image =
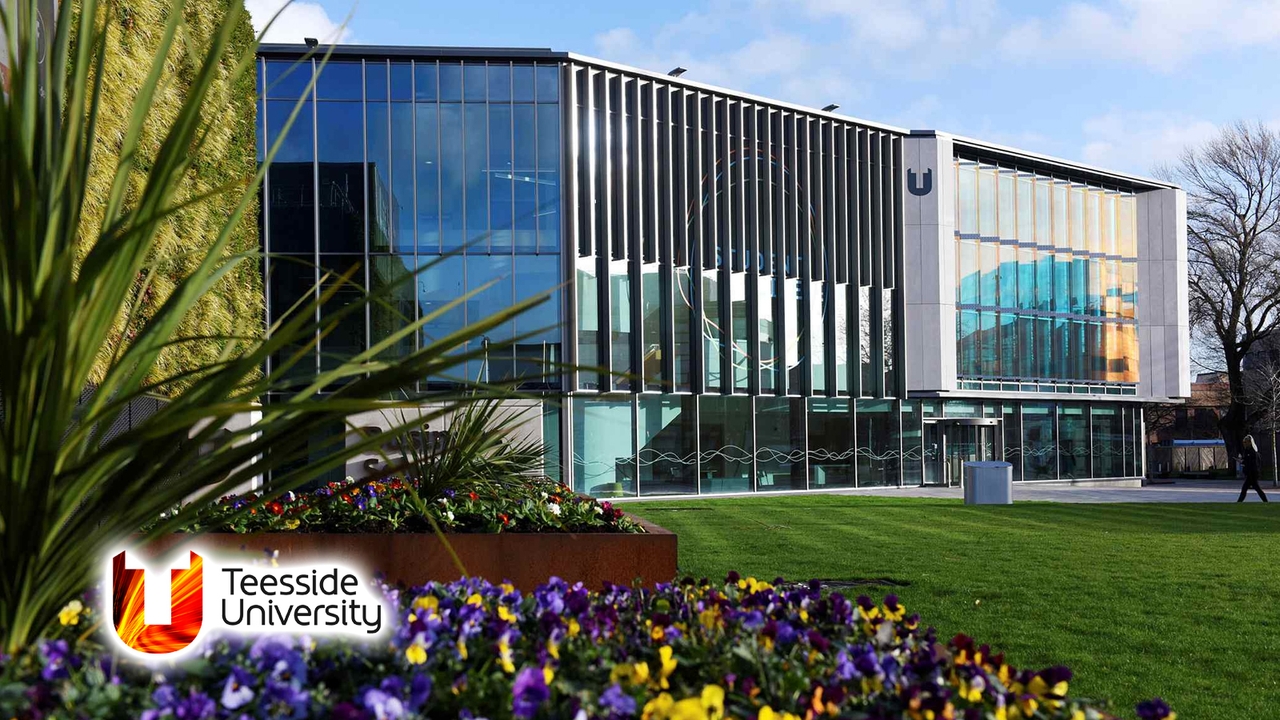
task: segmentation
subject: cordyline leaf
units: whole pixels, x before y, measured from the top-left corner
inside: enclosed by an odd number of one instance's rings
[[[279,494],[312,481],[358,454],[378,451],[379,437],[358,437],[309,458],[309,439],[353,414],[416,407],[401,389],[492,352],[511,354],[524,335],[478,348],[476,340],[549,296],[534,297],[398,358],[385,357],[398,341],[417,336],[425,325],[484,288],[404,325],[353,358],[330,358],[323,373],[310,368],[318,339],[334,331],[343,318],[373,305],[391,307],[394,288],[416,278],[411,272],[332,313],[319,310],[352,276],[332,275],[273,325],[265,338],[252,332],[184,331],[183,323],[209,294],[263,256],[233,246],[232,240],[252,215],[262,179],[303,103],[299,101],[258,171],[213,184],[207,192],[178,193],[183,181],[197,171],[193,161],[233,99],[217,83],[236,83],[253,72],[256,43],[238,47],[230,40],[247,22],[240,0],[230,0],[226,12],[203,38],[185,24],[182,0],[171,0],[164,27],[153,29],[154,52],[127,111],[117,155],[94,153],[103,102],[111,12],[94,0],[62,5],[46,64],[37,63],[35,0],[4,3],[3,26],[11,64],[11,90],[0,102],[0,301],[0,345],[7,357],[0,365],[0,652],[19,652],[48,627],[63,604],[95,582],[102,553],[183,502],[192,503],[148,532],[153,536],[186,524],[204,504],[274,470],[272,491]],[[150,290],[161,267],[155,258],[160,230],[177,215],[213,202],[230,203],[219,226],[190,242],[200,253],[194,269],[179,278],[157,307],[141,308],[138,290]],[[425,417],[468,416],[461,409],[486,398],[515,396],[509,385],[496,383],[440,393],[427,412],[391,426],[399,434]],[[160,92],[176,92],[166,60],[172,54],[193,65],[176,112],[159,128],[151,110]],[[176,392],[149,417],[112,436],[106,432],[136,402],[173,387]],[[160,367],[164,354],[210,339],[222,347],[176,369]],[[496,465],[510,469],[529,463],[537,449],[523,446]],[[224,423],[247,411],[262,416],[253,427],[224,431]],[[492,441],[460,445],[472,456],[499,454]],[[110,181],[91,193],[90,177],[96,172]],[[143,138],[155,135],[159,145],[144,155]],[[260,318],[247,318],[240,330],[263,326]],[[121,327],[136,331],[132,338],[121,337]]]

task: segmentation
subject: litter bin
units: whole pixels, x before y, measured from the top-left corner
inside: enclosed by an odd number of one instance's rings
[[[963,463],[963,491],[965,504],[1012,504],[1012,463],[997,461],[974,461]]]

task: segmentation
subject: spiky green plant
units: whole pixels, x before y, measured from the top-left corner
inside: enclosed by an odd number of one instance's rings
[[[437,375],[493,349],[459,350],[545,297],[533,297],[396,360],[384,360],[385,350],[467,299],[468,295],[391,333],[383,341],[301,383],[287,379],[299,362],[312,363],[317,340],[369,303],[386,303],[385,297],[367,297],[324,316],[317,310],[348,278],[327,278],[322,291],[278,321],[264,340],[251,331],[218,335],[221,355],[156,374],[165,349],[210,339],[181,334],[182,322],[219,281],[261,258],[255,252],[229,252],[228,245],[254,204],[265,169],[202,194],[181,198],[176,190],[207,143],[228,99],[211,91],[218,73],[232,72],[231,85],[251,70],[256,46],[227,57],[243,7],[234,1],[202,47],[183,32],[184,2],[172,0],[147,72],[129,108],[106,201],[90,231],[82,226],[103,94],[104,58],[112,25],[95,0],[63,4],[46,52],[47,62],[38,62],[36,0],[4,3],[3,26],[11,64],[11,85],[0,106],[0,325],[0,592],[0,651],[15,652],[34,640],[67,601],[92,584],[103,552],[184,499],[195,501],[148,533],[155,536],[185,524],[201,505],[274,468],[273,489],[283,493],[343,464],[348,457],[374,449],[378,436],[337,444],[301,468],[288,463],[305,455],[308,436],[351,414],[415,405],[411,400],[381,401],[419,378]],[[179,211],[229,194],[237,199],[215,237],[198,242],[199,258],[151,315],[140,318],[136,284],[149,285],[159,225]],[[155,129],[162,138],[146,167],[139,167],[137,147],[172,52],[192,54],[192,76],[179,108]],[[114,438],[103,432],[138,398],[159,388],[180,388],[158,412]],[[261,422],[221,439],[223,424],[239,412],[262,411]],[[461,392],[440,394],[428,418],[445,416],[458,401],[472,399]],[[128,343],[112,332],[122,321],[136,331]],[[279,392],[284,400],[259,407],[255,400]],[[78,402],[91,381],[95,390],[88,402]],[[270,372],[260,371],[274,354]]]
[[[399,430],[392,442],[401,455],[383,454],[388,474],[403,474],[412,480],[418,501],[431,501],[443,496],[446,490],[464,492],[479,484],[500,485],[542,474],[546,448],[540,441],[517,437],[528,412],[505,404],[499,398],[478,396],[474,401],[463,403],[446,418],[448,428],[435,446],[416,430]],[[396,413],[393,424],[405,429],[411,424],[402,413]]]

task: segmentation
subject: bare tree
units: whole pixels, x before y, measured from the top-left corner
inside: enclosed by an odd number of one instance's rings
[[[1277,433],[1280,429],[1280,351],[1275,340],[1280,338],[1279,334],[1266,343],[1267,347],[1258,348],[1245,362],[1246,385],[1250,398],[1252,414],[1258,429],[1266,431],[1271,457],[1273,486],[1280,486],[1280,467],[1277,463]]]
[[[1188,194],[1189,297],[1192,332],[1221,366],[1214,368],[1227,374],[1230,395],[1228,408],[1219,421],[1219,429],[1230,452],[1235,455],[1256,411],[1249,401],[1243,362],[1252,347],[1275,332],[1280,321],[1280,135],[1263,125],[1240,122],[1223,128],[1218,135],[1199,147],[1187,149],[1176,165],[1162,173],[1182,186]]]

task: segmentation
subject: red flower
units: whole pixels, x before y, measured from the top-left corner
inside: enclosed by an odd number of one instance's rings
[[[266,508],[273,514],[279,516],[283,514],[284,508],[280,502],[276,501],[267,502]]]
[[[500,513],[499,516],[504,526],[509,526],[510,522],[508,515],[504,513]]]
[[[469,492],[468,497],[473,501],[478,500],[478,495],[476,492],[473,491]]]

